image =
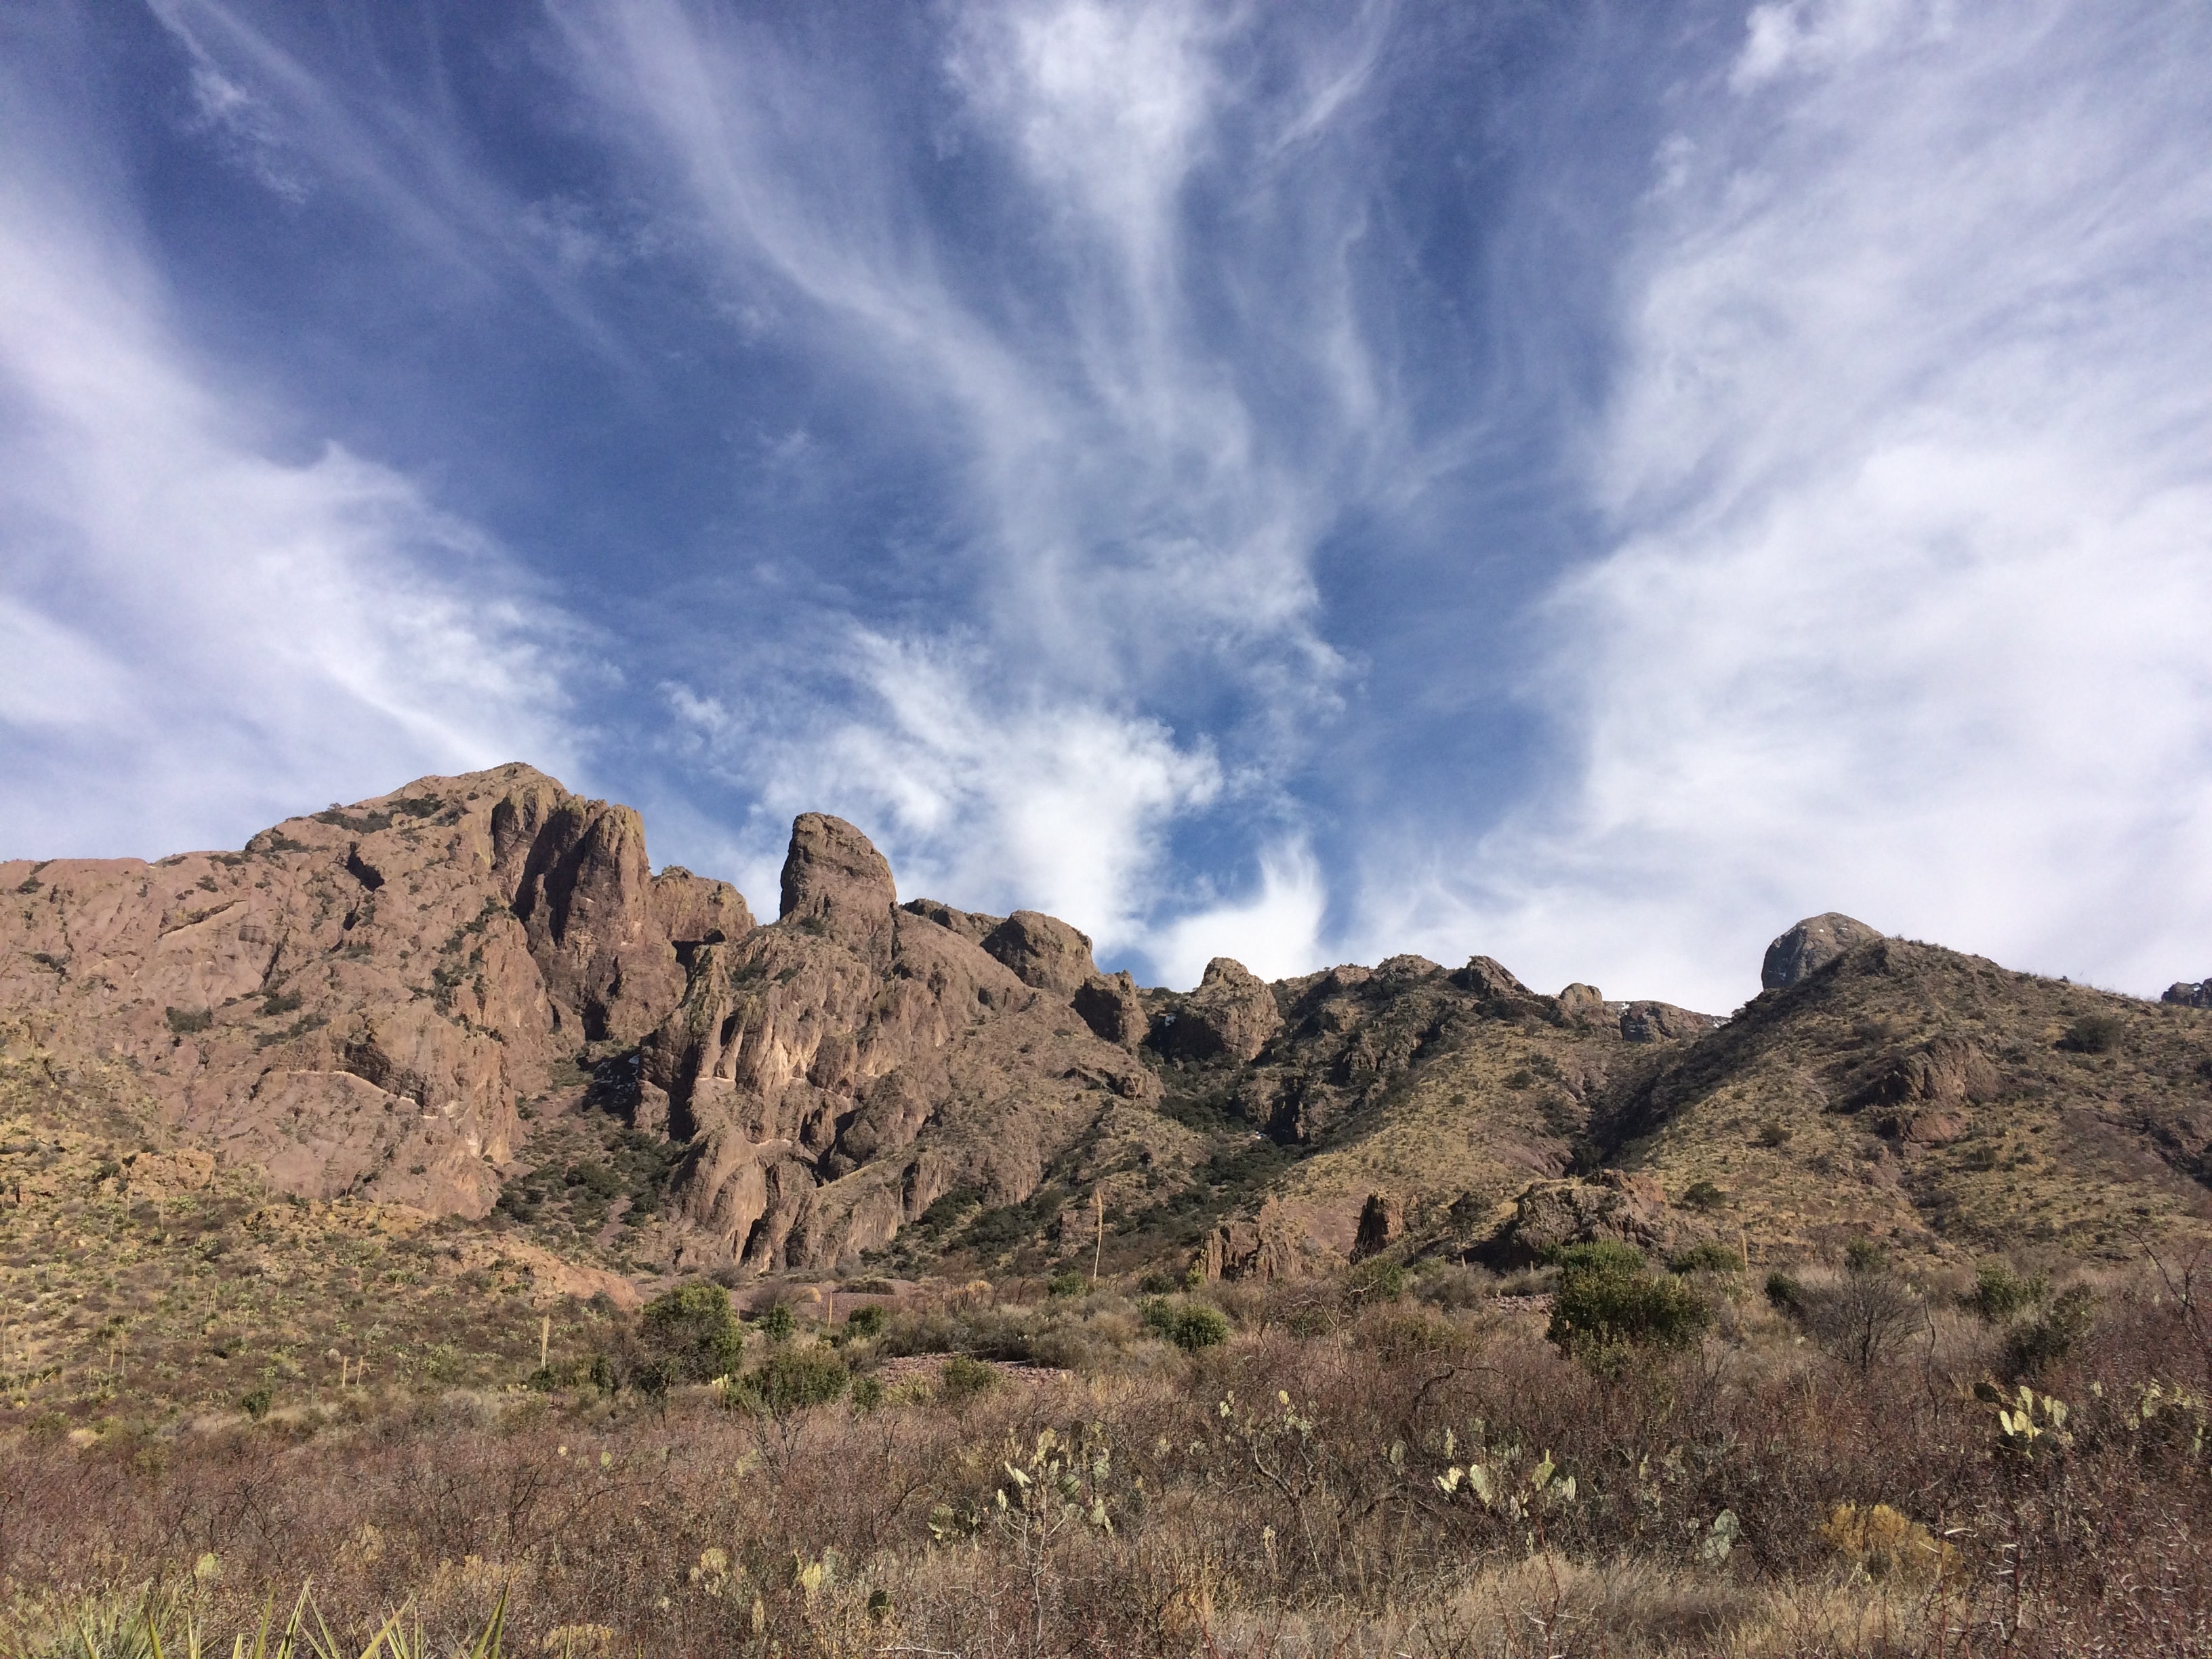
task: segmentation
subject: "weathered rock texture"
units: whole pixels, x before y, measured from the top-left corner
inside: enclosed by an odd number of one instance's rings
[[[1103,1041],[1074,1007],[1073,996],[1098,980],[1087,939],[1066,924],[1031,911],[989,919],[924,901],[901,909],[889,866],[854,827],[811,813],[797,820],[782,878],[783,910],[776,924],[697,951],[684,1001],[644,1044],[639,1114],[690,1144],[677,1183],[681,1213],[697,1231],[692,1260],[723,1259],[767,1270],[849,1264],[957,1188],[1003,1206],[1029,1198],[1054,1156],[1119,1106],[1157,1092],[1151,1075],[1120,1041]]]
[[[1685,1237],[1684,1219],[1671,1210],[1657,1181],[1608,1169],[1595,1180],[1568,1179],[1533,1182],[1516,1200],[1513,1217],[1497,1251],[1502,1259],[1524,1264],[1541,1259],[1547,1251],[1565,1245],[1605,1241],[1624,1243],[1642,1249],[1664,1251]]]
[[[547,1088],[550,1066],[592,1041],[635,1039],[665,1019],[683,994],[682,948],[747,933],[752,921],[735,890],[674,870],[651,876],[641,825],[630,809],[576,798],[532,768],[516,765],[456,778],[423,778],[390,795],[276,824],[236,853],[192,853],[164,859],[0,862],[0,1023],[10,1050],[67,1065],[121,1066],[179,1137],[302,1197],[361,1196],[472,1217],[487,1212],[518,1135],[517,1101]]]
[[[1883,937],[1878,931],[1844,914],[1830,912],[1800,921],[1770,944],[1762,965],[1761,981],[1764,989],[1781,989],[1794,985],[1853,947]]]

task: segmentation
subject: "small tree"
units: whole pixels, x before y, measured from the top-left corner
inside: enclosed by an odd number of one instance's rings
[[[1642,1269],[1640,1255],[1626,1246],[1601,1244],[1574,1246],[1557,1253],[1563,1276],[1553,1300],[1547,1338],[1594,1371],[1610,1375],[1623,1370],[1638,1351],[1686,1349],[1695,1345],[1711,1322],[1711,1309],[1697,1291],[1673,1274],[1655,1274]]]
[[[1924,1321],[1924,1308],[1914,1292],[1889,1270],[1886,1251],[1872,1240],[1857,1240],[1846,1249],[1847,1271],[1839,1283],[1802,1286],[1795,1310],[1810,1334],[1832,1354],[1866,1375]]]
[[[666,1382],[702,1381],[733,1373],[742,1364],[743,1336],[726,1289],[710,1281],[700,1280],[678,1287],[647,1303],[641,1313],[639,1333],[646,1363],[638,1368],[641,1376],[648,1369],[659,1370]]]

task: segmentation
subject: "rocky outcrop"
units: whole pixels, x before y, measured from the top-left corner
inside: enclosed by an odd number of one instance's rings
[[[743,900],[725,884],[647,869],[642,827],[629,809],[577,798],[530,767],[509,766],[465,776],[422,778],[389,795],[288,821],[255,836],[242,851],[184,854],[156,861],[66,860],[0,864],[0,994],[16,1051],[64,1066],[116,1067],[185,1145],[261,1170],[280,1188],[307,1198],[357,1196],[470,1217],[489,1210],[519,1136],[518,1101],[548,1089],[550,1066],[592,1041],[641,1036],[677,1006],[684,978],[670,926],[749,928]]]
[[[1391,1195],[1378,1193],[1369,1194],[1362,1206],[1351,1255],[1354,1261],[1378,1254],[1403,1233],[1405,1225],[1403,1206]]]
[[[1159,1045],[1171,1059],[1201,1062],[1222,1057],[1241,1064],[1255,1059],[1285,1022],[1270,986],[1231,958],[1216,957],[1208,963],[1198,988],[1180,1000],[1164,1023]]]
[[[1478,997],[1494,1012],[1506,1015],[1540,1012],[1542,1000],[1496,960],[1479,954],[1451,975],[1454,984]]]
[[[981,948],[1027,985],[1069,999],[1097,975],[1089,937],[1060,920],[1030,910],[1017,910],[981,939]]]
[[[1669,1041],[1701,1036],[1717,1028],[1723,1023],[1718,1018],[1668,1004],[1646,1000],[1620,1005],[1618,1015],[1619,1028],[1625,1041],[1638,1043]]]
[[[1095,975],[1075,991],[1072,1006],[1101,1040],[1133,1050],[1144,1042],[1149,1030],[1149,1019],[1139,992],[1131,974],[1122,971],[1111,975]]]
[[[1000,916],[962,910],[934,900],[918,899],[908,902],[902,908],[908,913],[933,921],[963,938],[979,945],[1007,919]]]
[[[1305,1266],[1299,1246],[1301,1233],[1272,1200],[1263,1203],[1255,1216],[1222,1223],[1206,1239],[1199,1261],[1208,1279],[1251,1279],[1262,1282],[1294,1277]]]
[[[1996,1066],[1978,1044],[1968,1038],[1946,1034],[1882,1062],[1848,1103],[1852,1109],[1869,1109],[1869,1125],[1875,1132],[1907,1146],[1942,1146],[1965,1137],[1972,1125],[1965,1108],[1996,1098],[2002,1082]]]
[[[1857,945],[1884,938],[1879,931],[1849,916],[1832,912],[1803,920],[1771,942],[1765,953],[1761,971],[1762,988],[1770,990],[1784,989],[1804,980],[1820,968]]]
[[[1658,1182],[1651,1178],[1607,1169],[1595,1181],[1575,1178],[1535,1182],[1516,1199],[1513,1217],[1492,1252],[1503,1261],[1532,1263],[1562,1245],[1610,1240],[1651,1251],[1672,1247],[1684,1233],[1682,1224],[1670,1211]]]
[[[879,950],[888,941],[896,902],[896,886],[889,865],[867,838],[850,823],[829,815],[811,812],[800,815],[794,822],[781,883],[780,923],[866,952]]]
[[[679,1212],[696,1232],[696,1263],[718,1259],[762,1269],[837,1267],[884,1244],[947,1191],[974,1190],[997,1205],[1021,1201],[1036,1189],[1047,1164],[1105,1113],[1157,1092],[1150,1074],[1120,1042],[1103,1041],[1073,1007],[1072,995],[1097,978],[1085,936],[1053,918],[1024,911],[981,931],[969,914],[927,903],[898,908],[890,866],[855,827],[811,813],[796,821],[782,878],[783,909],[777,921],[735,941],[701,948],[682,1004],[643,1046],[639,1114],[690,1145],[676,1184]]]
[[[2177,982],[2169,987],[2160,999],[2165,1003],[2195,1008],[2212,1008],[2212,978],[2198,982]]]
[[[1595,986],[1576,982],[1565,987],[1555,999],[1562,1018],[1571,1023],[1593,1024],[1612,1017],[1601,993]]]

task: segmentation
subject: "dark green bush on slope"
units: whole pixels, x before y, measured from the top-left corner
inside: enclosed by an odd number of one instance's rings
[[[1640,1254],[1624,1245],[1598,1244],[1575,1246],[1556,1254],[1563,1274],[1553,1304],[1547,1339],[1595,1371],[1613,1372],[1625,1365],[1639,1350],[1683,1350],[1695,1345],[1711,1322],[1711,1309],[1697,1291],[1673,1274],[1655,1274],[1642,1268]]]
[[[640,1317],[640,1338],[649,1358],[672,1382],[700,1382],[733,1373],[742,1363],[743,1336],[726,1289],[709,1281],[699,1281],[677,1287],[647,1304]]]

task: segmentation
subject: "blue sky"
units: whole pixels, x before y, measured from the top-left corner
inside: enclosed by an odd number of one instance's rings
[[[22,0],[0,27],[0,857],[228,847],[289,812],[515,757],[646,811],[656,859],[726,876],[766,902],[793,813],[834,810],[877,837],[910,895],[1064,915],[1146,981],[1187,985],[1217,951],[1274,975],[1409,950],[1724,1011],[1751,993],[1766,939],[1817,910],[2140,993],[2212,969],[2212,18],[2199,3],[1237,4],[1042,0],[861,7],[551,0],[453,6]]]

